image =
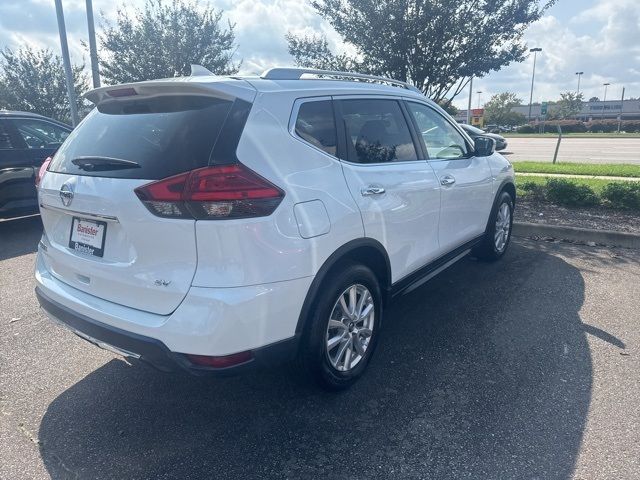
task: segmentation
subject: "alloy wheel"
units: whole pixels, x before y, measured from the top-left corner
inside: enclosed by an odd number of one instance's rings
[[[505,249],[509,238],[509,234],[511,226],[511,211],[508,203],[505,202],[500,205],[496,220],[494,236],[494,244],[497,252],[500,253]]]
[[[375,321],[375,309],[373,297],[370,292],[364,285],[354,284],[345,289],[336,301],[330,315],[326,333],[326,354],[332,367],[341,372],[346,372],[354,368],[363,358],[370,344]]]

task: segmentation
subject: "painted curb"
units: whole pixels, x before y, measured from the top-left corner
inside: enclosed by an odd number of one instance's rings
[[[551,237],[585,243],[591,242],[601,245],[614,246],[635,249],[640,249],[640,235],[615,231],[586,229],[574,227],[549,225],[521,222],[514,222],[513,227],[513,235],[519,237]]]

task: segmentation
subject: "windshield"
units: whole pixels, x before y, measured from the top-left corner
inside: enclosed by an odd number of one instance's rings
[[[465,124],[461,126],[468,131],[477,134],[482,134],[486,133],[484,131],[480,129],[470,125]]]

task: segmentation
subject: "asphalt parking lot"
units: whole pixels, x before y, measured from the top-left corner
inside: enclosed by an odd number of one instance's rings
[[[602,163],[617,163],[640,164],[640,138],[587,138],[563,137],[558,156],[558,161],[567,162]],[[547,161],[552,162],[558,138],[547,137],[537,138],[523,137],[507,138],[508,148],[502,153],[511,161],[521,161],[525,160],[538,161]]]
[[[369,479],[373,478],[444,479],[627,479],[640,478],[640,251],[582,247],[568,244],[517,240],[501,263],[485,264],[466,259],[426,285],[401,299],[387,312],[384,334],[367,375],[349,391],[331,395],[297,383],[285,370],[259,372],[240,377],[213,379],[163,374],[141,364],[130,364],[89,344],[43,318],[33,293],[32,267],[40,228],[39,218],[0,223],[0,479],[293,478]]]

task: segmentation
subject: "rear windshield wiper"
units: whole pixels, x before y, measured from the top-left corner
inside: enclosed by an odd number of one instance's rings
[[[116,170],[136,168],[141,168],[140,164],[134,161],[107,157],[102,157],[85,156],[81,157],[78,157],[72,160],[72,163],[82,170],[89,171],[99,171]]]

